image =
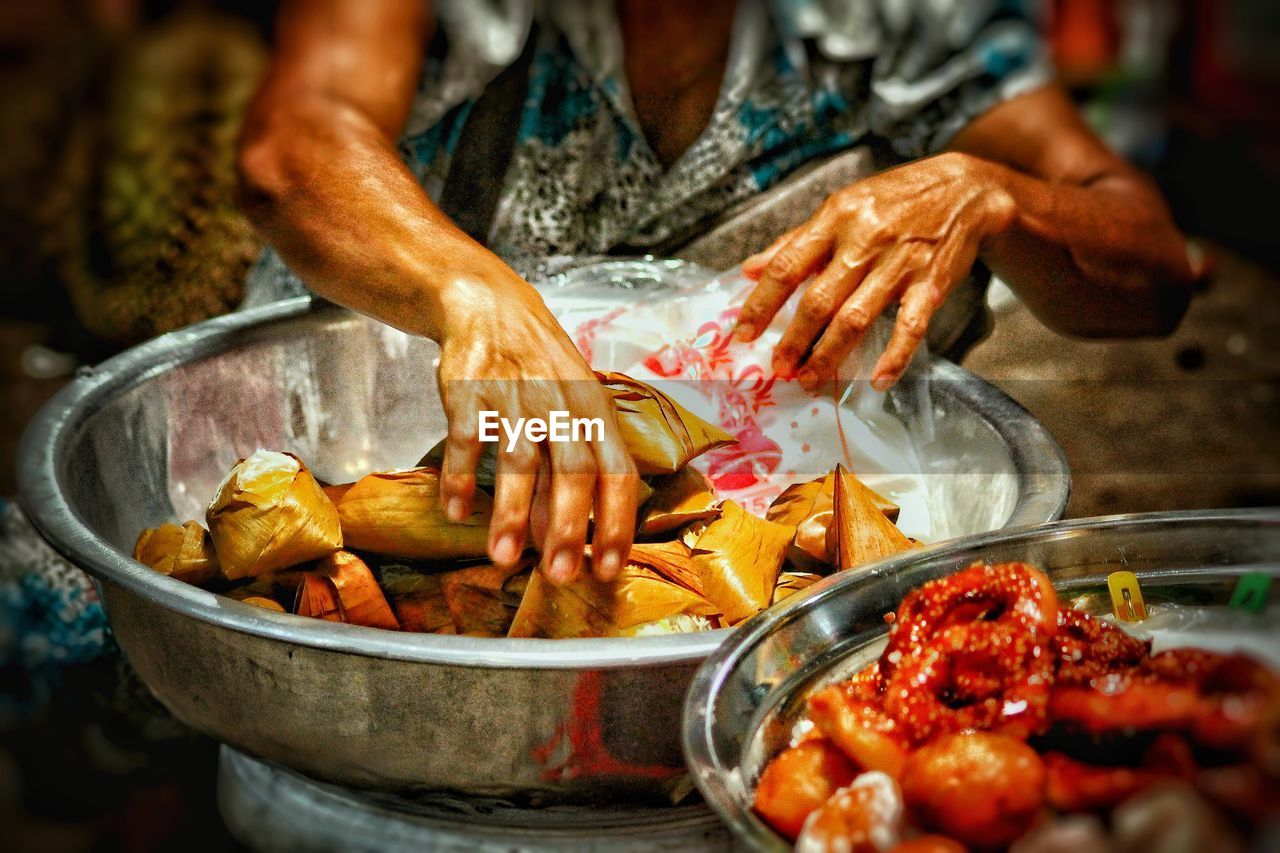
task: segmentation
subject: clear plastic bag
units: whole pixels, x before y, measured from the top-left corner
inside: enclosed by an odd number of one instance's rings
[[[916,451],[930,441],[929,382],[922,371],[914,371],[890,393],[876,392],[869,383],[870,373],[891,332],[891,321],[883,317],[840,366],[838,383],[821,393],[806,393],[797,382],[778,379],[770,365],[773,350],[793,315],[799,292],[790,299],[762,336],[750,344],[731,340],[738,313],[754,284],[735,269],[718,275],[679,261],[604,261],[562,272],[539,284],[551,309],[590,364],[597,370],[617,371],[654,385],[690,410],[727,430],[739,440],[738,445],[710,453],[696,463],[715,483],[719,493],[760,514],[785,487],[826,475],[838,461],[901,506],[900,527],[916,538],[933,539],[923,464]]]

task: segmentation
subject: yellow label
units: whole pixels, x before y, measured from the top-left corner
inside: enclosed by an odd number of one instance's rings
[[[1141,621],[1148,616],[1137,576],[1130,571],[1117,571],[1108,575],[1108,584],[1115,616],[1119,621]]]

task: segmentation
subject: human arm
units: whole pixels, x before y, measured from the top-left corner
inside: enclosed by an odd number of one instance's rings
[[[946,152],[883,172],[838,191],[808,221],[744,263],[744,273],[760,282],[742,309],[738,335],[754,339],[795,289],[810,278],[794,318],[774,354],[774,369],[811,388],[831,375],[879,314],[896,302],[901,303],[893,334],[871,377],[877,387],[887,387],[900,376],[926,331],[931,314],[981,257],[1047,325],[1065,334],[1089,337],[1157,335],[1172,331],[1184,314],[1197,271],[1158,191],[1089,131],[1064,93],[1052,85],[1005,102],[977,117],[953,139]]]
[[[607,578],[619,571],[633,535],[637,475],[616,428],[613,409],[590,370],[536,292],[503,261],[460,230],[432,203],[398,155],[395,142],[411,107],[433,22],[430,8],[417,0],[295,0],[284,5],[277,30],[277,51],[266,78],[247,115],[240,148],[241,201],[255,225],[311,287],[326,297],[405,331],[437,340],[441,348],[438,376],[449,425],[440,498],[449,517],[460,519],[469,513],[476,486],[474,471],[480,452],[478,412],[495,409],[505,417],[546,417],[553,409],[605,421],[603,442],[547,444],[543,450],[522,440],[511,453],[501,446],[489,551],[494,561],[508,565],[517,559],[526,541],[541,453],[549,456],[540,491],[548,493],[543,567],[553,579],[567,580],[579,572],[589,517],[594,509],[593,568]]]

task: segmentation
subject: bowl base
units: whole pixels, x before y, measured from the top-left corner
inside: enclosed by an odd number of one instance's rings
[[[249,848],[261,851],[285,850],[474,851],[636,851],[729,851],[729,832],[707,806],[586,808],[523,808],[470,798],[441,798],[409,804],[317,782],[297,773],[251,757],[224,745],[220,753],[218,787],[219,809],[231,833]]]

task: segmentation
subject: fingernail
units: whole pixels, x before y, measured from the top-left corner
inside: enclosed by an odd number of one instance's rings
[[[462,522],[465,518],[465,510],[463,500],[457,496],[453,496],[448,499],[446,503],[445,512],[448,519],[453,522]]]
[[[596,566],[596,573],[599,578],[603,580],[614,580],[618,575],[622,567],[622,559],[620,553],[614,550],[607,550],[601,556]]]
[[[755,338],[755,329],[753,325],[749,323],[745,323],[739,322],[734,331],[733,337],[740,342],[748,342]]]
[[[813,371],[805,369],[801,371],[797,377],[802,387],[806,390],[812,390],[814,386],[818,383],[818,377]]]
[[[872,379],[872,387],[877,391],[883,392],[891,388],[894,383],[894,378],[890,375],[878,375]]]
[[[504,565],[510,565],[518,558],[520,549],[513,535],[504,533],[495,543],[492,550],[492,556],[495,562]]]
[[[566,583],[572,579],[574,572],[574,554],[568,550],[561,550],[555,554],[547,570],[548,578],[556,583]]]

